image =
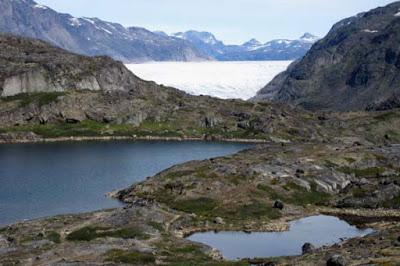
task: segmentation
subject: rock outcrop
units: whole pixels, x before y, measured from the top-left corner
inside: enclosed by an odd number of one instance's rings
[[[121,63],[113,60],[107,57],[87,57],[67,52],[66,51],[52,46],[44,42],[37,40],[9,35],[0,35],[0,88],[1,96],[10,96],[22,93],[45,92],[59,92],[71,89],[79,90],[106,91],[117,91],[115,90],[127,91],[138,86],[141,81],[136,77]]]
[[[400,107],[400,51],[398,45],[400,41],[400,3],[396,2],[384,7],[378,8],[341,21],[334,26],[326,37],[316,43],[302,60],[294,62],[286,71],[279,75],[264,88],[260,90],[254,100],[274,101],[297,104],[311,110],[333,110],[338,111],[361,110],[382,110]]]

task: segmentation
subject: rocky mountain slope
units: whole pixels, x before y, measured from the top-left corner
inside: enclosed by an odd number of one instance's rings
[[[28,133],[28,139],[35,133],[37,137],[100,136],[149,136],[209,139],[215,138],[222,139],[248,138],[255,139],[320,138],[313,126],[317,121],[316,116],[291,107],[287,107],[276,104],[256,104],[238,100],[227,101],[206,96],[192,96],[176,89],[158,85],[154,82],[144,81],[135,76],[121,63],[107,57],[88,57],[74,54],[52,46],[42,41],[8,35],[0,35],[0,93],[0,132],[4,133],[3,139],[8,140],[14,136],[20,137],[12,133]]]
[[[0,37],[0,83],[3,95],[0,99],[0,142],[53,140],[60,137],[66,140],[76,137],[144,136],[206,139],[259,140],[265,143],[230,156],[190,162],[172,167],[131,187],[112,194],[125,203],[124,207],[83,214],[65,215],[18,223],[0,229],[0,265],[10,265],[105,265],[282,265],[325,265],[334,259],[344,263],[332,265],[396,265],[400,258],[400,212],[400,146],[400,110],[373,112],[325,113],[312,113],[286,104],[224,100],[203,96],[192,96],[178,90],[139,79],[125,68],[123,64],[106,57],[87,57],[73,54],[40,41],[7,35]],[[345,240],[338,244],[314,249],[300,256],[250,259],[238,261],[226,261],[219,252],[203,244],[192,242],[185,238],[189,233],[207,231],[283,231],[289,228],[288,222],[299,218],[319,214],[338,216],[358,225],[375,229],[373,234],[360,238]]]
[[[213,58],[223,61],[250,61],[273,60],[292,60],[300,58],[306,54],[306,53],[319,38],[309,33],[306,33],[297,40],[291,40],[283,39],[273,40],[263,44],[255,39],[253,39],[241,45],[226,45],[212,34],[208,32],[189,31],[172,34],[175,37],[189,41],[199,50]]]
[[[181,39],[159,35],[142,28],[132,27],[126,28],[119,24],[108,22],[95,18],[77,18],[70,15],[57,12],[48,7],[40,5],[32,0],[0,0],[0,32],[9,33],[40,39],[51,43],[57,46],[76,53],[93,56],[94,55],[106,55],[125,62],[160,61],[187,61],[206,60],[209,58],[200,52],[190,43]]]
[[[357,110],[382,110],[400,107],[400,52],[398,44],[400,40],[400,2],[396,2],[384,7],[378,8],[341,21],[334,26],[326,37],[315,44],[303,59],[292,64],[287,71],[279,75],[257,94],[254,100],[270,100],[293,103],[312,110],[336,110],[340,111]]]

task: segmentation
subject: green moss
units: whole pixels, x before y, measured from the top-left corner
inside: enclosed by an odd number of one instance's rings
[[[115,249],[106,253],[106,259],[105,261],[117,263],[122,263],[138,265],[154,264],[156,260],[155,256],[151,254],[145,253],[141,253],[134,251],[126,251]]]
[[[193,173],[195,171],[191,170],[180,170],[182,171],[178,171],[168,172],[165,176],[166,179],[170,179],[173,180],[179,177],[181,177],[189,175]]]
[[[164,232],[165,231],[164,226],[162,223],[154,222],[155,221],[150,221],[148,224],[148,225],[161,232]]]
[[[38,103],[39,106],[43,106],[57,101],[58,97],[62,96],[66,94],[65,92],[38,92],[36,93],[23,93],[13,96],[11,96],[3,98],[4,101],[19,101],[19,105],[22,107],[28,106],[32,103]]]
[[[97,238],[111,237],[127,239],[137,238],[138,239],[147,239],[150,237],[142,231],[136,228],[125,228],[114,230],[112,230],[106,227],[87,226],[77,230],[69,234],[66,239],[70,241],[90,241]]]
[[[367,196],[368,191],[362,188],[356,187],[358,188],[354,188],[353,187],[352,192],[353,197],[358,198],[362,198],[366,196]]]
[[[345,157],[347,158],[343,158],[350,164],[351,164],[357,161],[355,159],[350,157]]]
[[[60,234],[54,231],[51,231],[46,233],[46,238],[51,241],[58,244],[59,243],[61,243],[61,238]]]
[[[198,215],[207,215],[217,207],[217,202],[213,199],[204,197],[200,197],[202,198],[180,200],[172,202],[170,206],[175,209],[181,211],[183,211],[189,213],[194,213]]]
[[[267,185],[259,184],[258,186],[257,184],[257,189],[258,189],[267,193],[268,197],[272,200],[277,200],[282,198],[282,196],[277,193],[273,188]]]
[[[296,190],[297,191],[301,191],[305,189],[303,188],[294,182],[290,181],[284,185],[283,188],[288,191]]]
[[[250,204],[246,204],[234,207],[224,207],[217,210],[215,215],[221,216],[223,218],[233,221],[241,221],[266,218],[271,219],[277,219],[281,217],[280,213],[277,209],[271,208],[273,207],[269,204],[253,200]]]
[[[330,195],[326,193],[317,191],[316,183],[311,183],[311,190],[309,191],[293,182],[289,182],[282,187],[289,192],[287,195],[283,195],[279,194],[272,188],[266,185],[258,185],[257,188],[262,191],[265,191],[271,200],[281,200],[287,203],[303,206],[310,204],[321,204],[327,201],[330,197]]]
[[[375,167],[361,169],[357,168],[342,167],[337,169],[338,170],[346,174],[353,174],[357,177],[379,177],[384,171],[385,173],[385,168]]]

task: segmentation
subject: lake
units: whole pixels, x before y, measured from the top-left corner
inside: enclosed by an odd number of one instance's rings
[[[214,142],[201,142],[123,141],[115,141],[111,142],[73,142],[57,143],[0,145],[0,226],[23,220],[60,214],[84,212],[121,206],[120,202],[104,196],[108,192],[127,187],[159,172],[173,165],[192,160],[199,160],[231,154],[250,146],[250,144]]]
[[[139,64],[130,64],[126,65],[131,71],[142,79],[155,81],[155,82],[180,89],[194,95],[208,95],[225,99],[234,98],[248,99],[256,95],[256,93],[274,78],[279,73],[286,70],[291,61],[256,61],[226,62],[206,61],[204,62],[159,62]]]
[[[322,215],[318,215],[297,220],[290,223],[290,230],[286,232],[262,232],[256,233],[234,232],[213,232],[197,233],[187,238],[196,242],[201,242],[217,249],[228,259],[233,260],[245,258],[261,258],[298,255],[302,255],[302,245],[307,242],[311,243],[316,247],[321,247],[324,245],[332,245],[340,242],[344,239],[367,235],[374,231],[371,229],[359,229],[336,217]]]

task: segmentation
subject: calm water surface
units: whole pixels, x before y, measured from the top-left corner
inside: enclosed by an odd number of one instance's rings
[[[49,144],[34,144],[0,145],[0,226],[22,220],[67,213],[76,213],[120,206],[122,204],[117,201],[106,197],[105,193],[118,189],[124,188],[155,174],[173,165],[191,160],[197,160],[230,154],[249,147],[249,144],[210,142],[149,142],[141,141],[135,142],[120,141],[116,142],[53,143]]]
[[[284,232],[254,233],[249,234],[242,232],[221,232],[217,233],[213,232],[197,233],[187,238],[193,241],[204,243],[221,251],[225,257],[232,260],[244,258],[268,257],[300,255],[302,245],[307,242],[312,243],[315,247],[320,247],[324,245],[332,245],[336,243],[341,242],[343,238],[351,238],[368,234],[374,231],[371,229],[359,229],[338,218],[330,216],[319,215],[306,218],[291,222],[290,231]]]

